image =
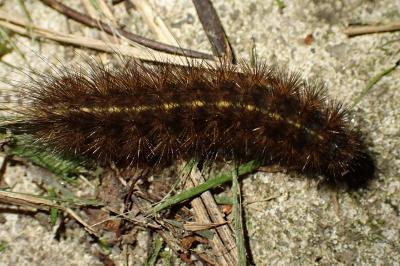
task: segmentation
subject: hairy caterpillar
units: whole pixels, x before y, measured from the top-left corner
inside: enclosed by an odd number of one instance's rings
[[[31,83],[24,85],[22,96],[27,104],[17,110],[17,118],[5,125],[12,130],[32,134],[38,142],[59,152],[86,156],[104,163],[113,162],[122,167],[137,165],[148,167],[168,165],[176,159],[189,159],[189,158],[244,161],[255,160],[265,164],[274,163],[308,174],[320,174],[329,179],[341,179],[357,183],[366,179],[373,173],[373,163],[365,150],[359,133],[350,127],[346,111],[341,104],[326,99],[323,86],[305,81],[297,74],[269,67],[262,63],[253,68],[243,62],[239,67],[222,62],[216,66],[195,65],[185,67],[168,64],[149,65],[129,61],[123,68],[109,68],[102,64],[92,63],[89,74],[82,70],[64,69],[57,74],[36,75]]]

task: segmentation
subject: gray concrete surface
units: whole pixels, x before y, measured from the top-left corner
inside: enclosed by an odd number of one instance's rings
[[[368,144],[377,162],[378,172],[377,178],[368,188],[353,192],[339,190],[335,192],[319,187],[317,181],[282,173],[257,173],[243,181],[244,200],[248,202],[259,201],[246,206],[247,227],[254,261],[258,265],[400,265],[400,259],[400,125],[400,91],[398,87],[400,79],[400,68],[382,79],[354,110],[354,121],[369,137]],[[349,39],[343,33],[344,26],[350,22],[377,22],[386,23],[400,19],[400,0],[365,1],[357,0],[317,1],[307,0],[283,1],[287,6],[280,13],[275,0],[242,1],[238,0],[213,0],[237,55],[245,60],[249,58],[254,39],[258,55],[272,64],[278,64],[302,73],[306,77],[323,81],[327,86],[329,95],[350,105],[374,75],[391,66],[399,59],[400,43],[400,33],[372,34]],[[2,213],[0,228],[0,241],[5,243],[6,247],[0,254],[0,265],[99,265],[81,231],[59,243],[52,238],[52,231],[30,216]],[[153,0],[153,6],[174,33],[182,46],[209,52],[208,44],[190,1]],[[43,55],[52,62],[74,53],[73,49],[46,43],[39,50],[37,45],[18,36],[29,63],[47,65],[39,56]],[[37,1],[26,1],[36,24],[66,32],[66,20]],[[22,168],[13,167],[8,170],[6,176],[7,183],[15,185],[18,191],[35,192],[35,186],[31,184],[33,177]],[[123,18],[123,22],[135,21],[134,30],[151,37],[135,14]],[[0,9],[23,16],[16,0],[5,3]],[[14,53],[4,59],[16,65],[24,65],[23,60]],[[93,35],[93,31],[83,30],[76,23],[71,23],[71,30]],[[8,69],[1,65],[0,70],[2,77],[11,77]],[[302,41],[309,34],[313,34],[314,40],[309,46]]]

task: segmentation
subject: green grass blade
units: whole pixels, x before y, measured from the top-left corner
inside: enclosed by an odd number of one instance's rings
[[[221,175],[215,178],[208,179],[207,181],[193,188],[184,191],[174,196],[167,198],[151,209],[149,210],[148,214],[153,215],[160,211],[192,198],[206,191],[216,187],[232,180],[232,173],[228,172]],[[250,173],[257,169],[259,166],[259,164],[253,161],[248,162],[238,167],[238,176]]]
[[[243,266],[247,265],[246,252],[244,236],[243,224],[242,215],[242,208],[241,199],[240,186],[238,180],[238,174],[235,170],[232,173],[232,190],[233,212],[234,228],[237,250],[238,254],[239,266]]]
[[[400,60],[393,65],[393,66],[389,68],[384,70],[373,77],[368,83],[364,89],[360,94],[354,101],[352,106],[351,107],[353,108],[370,92],[375,84],[379,82],[383,77],[389,74],[397,68],[400,64]]]
[[[161,249],[163,245],[163,240],[160,238],[156,238],[155,240],[154,247],[145,265],[148,266],[154,266],[156,263],[160,253]]]

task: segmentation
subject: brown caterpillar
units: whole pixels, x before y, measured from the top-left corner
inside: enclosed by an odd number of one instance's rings
[[[305,81],[299,75],[259,64],[255,68],[243,63],[239,66],[222,63],[216,66],[195,65],[184,67],[169,64],[149,65],[129,61],[123,68],[109,68],[102,64],[92,63],[89,74],[82,70],[64,69],[57,74],[36,75],[31,82],[23,87],[23,97],[29,102],[18,110],[18,119],[5,125],[12,130],[32,134],[38,142],[59,152],[86,156],[102,163],[113,162],[122,167],[137,165],[148,167],[164,166],[178,159],[234,160],[240,162],[255,160],[264,164],[275,163],[308,174],[321,174],[327,178],[344,179],[351,182],[358,182],[367,178],[374,172],[371,159],[364,149],[360,134],[349,126],[347,112],[340,103],[327,100],[323,86]]]

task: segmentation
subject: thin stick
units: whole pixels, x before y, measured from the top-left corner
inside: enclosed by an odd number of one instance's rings
[[[234,55],[231,46],[227,37],[224,29],[221,23],[217,13],[212,4],[210,0],[192,0],[197,12],[198,16],[212,48],[213,54],[219,57],[225,56],[231,61],[229,62],[234,62]]]
[[[376,33],[388,32],[399,31],[400,29],[400,22],[395,22],[389,24],[377,26],[360,26],[348,27],[348,28],[344,30],[344,32],[348,37],[352,37],[360,35]]]
[[[95,19],[100,19],[100,15],[104,16],[108,19],[110,20],[113,25],[116,25],[116,20],[111,11],[108,7],[104,2],[103,0],[98,0],[96,8],[94,2],[90,0],[82,0],[82,2],[88,14]],[[109,43],[119,44],[121,43],[121,39],[120,39],[115,36],[110,37],[110,35],[104,32],[100,32],[100,38],[105,41]]]
[[[162,19],[158,16],[154,12],[147,0],[131,0],[137,10],[141,15],[145,22],[149,27],[150,30],[157,35],[159,40],[170,45],[179,46],[179,45],[175,38],[166,25]]]
[[[91,234],[96,236],[96,237],[100,238],[100,236],[98,232],[91,226],[87,223],[76,213],[71,209],[70,208],[66,208],[63,210],[67,213],[79,223],[83,226],[86,231]]]
[[[212,231],[215,232],[214,236],[212,240],[213,247],[215,251],[214,254],[216,255],[220,265],[237,265],[237,256],[235,248],[235,243],[232,237],[232,233],[228,225],[223,225]],[[217,205],[214,198],[210,192],[206,190],[206,192],[202,194],[200,198],[194,199],[191,203],[196,216],[196,220],[203,222],[212,223],[224,224],[226,222]],[[197,186],[205,181],[200,172],[197,168],[193,168],[190,175],[190,179],[188,183],[193,186]]]
[[[98,237],[98,233],[93,227],[88,224],[78,215],[70,208],[66,207],[54,202],[53,200],[38,196],[33,195],[7,191],[0,190],[0,202],[27,207],[30,207],[43,210],[50,211],[51,208],[56,208],[65,212],[78,221],[84,228],[89,233]]]
[[[232,235],[232,231],[230,227],[226,224],[216,228],[218,234],[225,245],[225,248],[229,255],[229,258],[232,263],[230,265],[238,265],[238,255],[236,251],[236,244],[234,239]],[[200,195],[201,199],[206,203],[205,206],[208,212],[209,216],[214,223],[224,223],[225,221],[224,215],[222,214],[215,201],[215,200],[210,191],[206,191]],[[199,171],[195,171],[191,176],[193,183],[197,186],[205,181],[205,180]]]
[[[41,28],[33,25],[31,32],[27,30],[27,25],[21,20],[17,18],[13,18],[2,12],[0,12],[0,25],[19,34],[27,36],[33,35],[59,42],[69,44],[105,52],[112,53],[116,52],[120,54],[137,58],[146,61],[165,62],[180,65],[186,65],[188,61],[186,57],[168,54],[160,52],[154,52],[151,54],[135,47],[125,45],[121,45],[109,43],[104,43],[104,41],[87,37],[61,33]],[[195,62],[213,65],[213,61],[211,61],[200,59],[192,59],[188,62],[194,63]]]
[[[182,55],[190,57],[209,59],[213,59],[213,56],[208,54],[187,49],[180,48],[173,46],[154,41],[149,39],[132,33],[125,30],[121,28],[113,28],[108,24],[102,21],[94,19],[63,4],[58,1],[54,0],[39,0],[46,5],[72,19],[89,27],[98,29],[113,35],[116,33],[126,38],[139,44],[155,50],[169,53],[178,55]]]
[[[226,265],[230,265],[227,261],[229,258],[226,257],[225,247],[221,239],[218,234],[214,234],[211,244],[214,250],[214,254],[215,254],[217,258],[218,264],[223,266]],[[197,221],[205,223],[211,223],[211,221],[207,213],[207,211],[204,205],[204,204],[200,198],[194,198],[191,203],[196,221]],[[193,182],[188,182],[192,188]]]
[[[95,10],[101,13],[101,15],[107,17],[105,18],[109,20],[115,25],[117,25],[117,20],[113,13],[105,1],[106,0],[99,0],[95,1],[89,0],[82,0],[82,1],[85,5],[87,7],[89,3],[93,10]],[[93,14],[89,12],[89,15],[96,19],[99,19],[98,14],[94,16],[93,15]]]

